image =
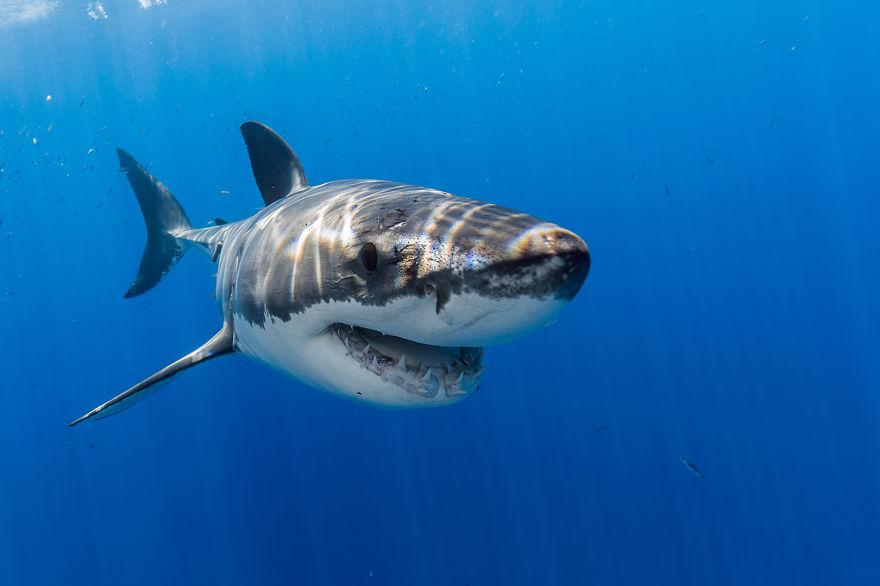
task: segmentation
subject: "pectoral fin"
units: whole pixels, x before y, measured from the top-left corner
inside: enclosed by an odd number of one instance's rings
[[[233,352],[233,334],[231,325],[224,325],[223,329],[202,346],[171,364],[119,395],[72,422],[68,425],[72,426],[89,419],[98,419],[110,416],[124,410],[154,393],[181,372],[191,367],[216,357]]]

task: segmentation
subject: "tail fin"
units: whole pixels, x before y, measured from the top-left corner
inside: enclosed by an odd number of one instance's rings
[[[192,228],[190,222],[183,209],[168,189],[154,177],[128,153],[121,149],[117,149],[120,162],[120,170],[125,172],[138,200],[143,213],[147,231],[147,242],[134,283],[125,294],[126,299],[142,294],[156,285],[180,259],[188,247],[187,243],[180,241],[174,236],[175,232]]]

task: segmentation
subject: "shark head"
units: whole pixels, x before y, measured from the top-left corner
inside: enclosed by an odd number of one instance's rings
[[[240,254],[232,301],[238,350],[322,389],[362,402],[385,407],[437,406],[455,402],[477,388],[483,368],[483,347],[513,340],[552,322],[579,290],[590,268],[589,248],[577,235],[556,225],[513,210],[424,188],[379,181],[336,181],[303,190],[273,205]]]

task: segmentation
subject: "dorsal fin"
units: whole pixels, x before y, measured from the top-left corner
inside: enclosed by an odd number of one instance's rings
[[[246,144],[254,175],[265,204],[268,205],[282,198],[306,188],[308,184],[301,163],[294,152],[285,141],[265,125],[255,122],[246,122],[241,125],[240,129]]]

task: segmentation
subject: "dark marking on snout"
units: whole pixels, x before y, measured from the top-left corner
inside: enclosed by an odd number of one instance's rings
[[[537,256],[519,260],[498,262],[483,270],[469,273],[465,280],[465,290],[472,291],[484,296],[498,298],[512,298],[524,296],[540,299],[554,298],[558,299],[571,300],[579,290],[585,280],[589,267],[589,257],[578,253],[570,255],[551,255]],[[560,270],[545,271],[543,265],[556,261],[560,258],[564,264]]]
[[[428,286],[432,287],[437,300],[436,305],[436,313],[439,315],[451,298],[453,290],[460,291],[462,287],[463,283],[459,282],[455,282],[451,279],[437,279],[426,285],[426,290]]]
[[[570,301],[576,296],[588,275],[591,265],[591,258],[588,250],[583,252],[574,252],[561,255],[567,266],[566,272],[567,276],[556,292],[556,298]]]

